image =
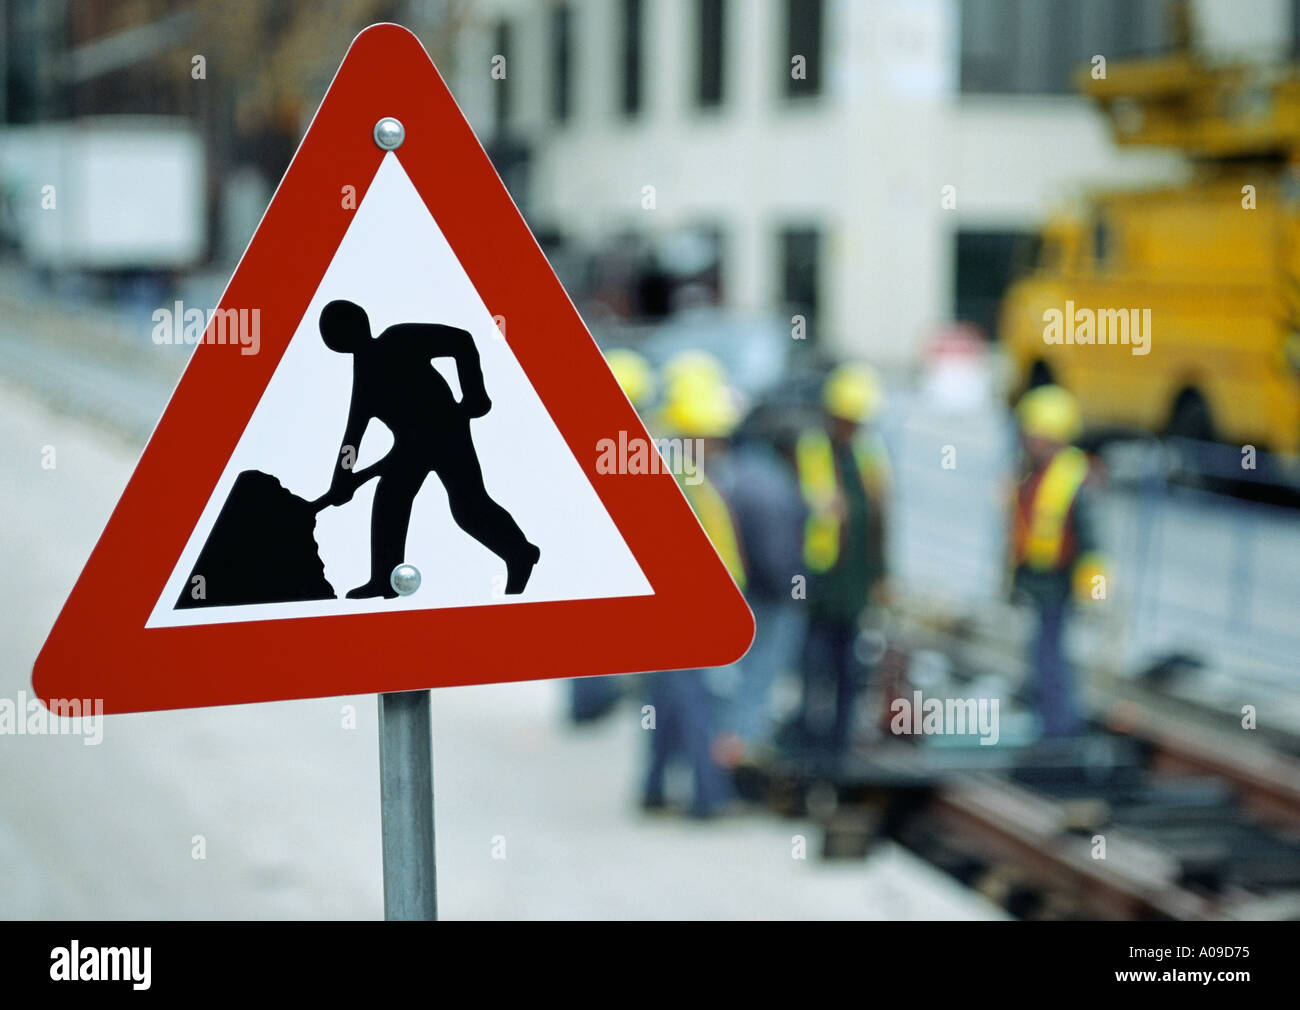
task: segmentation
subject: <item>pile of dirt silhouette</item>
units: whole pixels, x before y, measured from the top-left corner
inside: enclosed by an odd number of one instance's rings
[[[316,511],[312,504],[285,489],[275,477],[254,469],[239,474],[175,606],[179,609],[299,601],[337,598],[325,575],[314,536]],[[195,598],[195,576],[203,576],[201,598]]]

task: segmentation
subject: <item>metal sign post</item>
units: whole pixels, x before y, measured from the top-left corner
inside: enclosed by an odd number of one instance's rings
[[[431,704],[430,690],[379,694],[379,718],[382,846],[385,919],[393,921],[432,921],[437,919]],[[405,129],[398,119],[383,116],[373,127],[373,141],[384,151],[396,150],[405,140]],[[391,585],[403,597],[418,589],[421,574],[411,565],[400,565],[392,572]]]
[[[379,726],[383,876],[385,919],[398,921],[434,921],[437,917],[431,707],[430,690],[379,694]]]

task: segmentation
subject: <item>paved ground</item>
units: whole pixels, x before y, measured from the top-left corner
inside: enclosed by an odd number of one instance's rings
[[[73,737],[0,737],[0,865],[18,868],[0,889],[0,916],[378,916],[380,895],[375,708],[369,697],[112,719],[101,747],[86,747]],[[562,684],[445,690],[434,696],[443,908],[448,916],[959,917],[1000,914],[903,852],[887,848],[865,862],[832,867],[815,859],[818,840],[810,825],[762,817],[706,826],[642,819],[631,801],[645,742],[634,709],[595,729],[576,733],[561,722]],[[180,370],[181,358],[122,338],[101,347],[91,330],[53,321],[0,290],[0,374],[22,377],[22,386],[0,383],[0,559],[0,700],[26,689],[33,657],[103,525]],[[1107,497],[1104,520],[1115,566],[1115,622],[1106,639],[1131,664],[1143,655],[1183,646],[1208,657],[1211,667],[1187,689],[1239,705],[1242,682],[1259,685],[1260,717],[1300,728],[1300,700],[1294,692],[1294,602],[1300,598],[1300,528],[1292,514],[1212,499],[1170,501],[1144,513],[1135,494],[1121,490]],[[909,588],[957,609],[975,609],[1001,592],[1002,479],[1007,459],[1005,417],[995,408],[948,416],[915,398],[896,394],[886,426],[900,480],[894,540],[896,569]],[[812,859],[791,859],[792,835],[807,833]],[[190,858],[196,834],[206,841],[207,860]],[[356,728],[343,728],[346,703],[356,705]],[[506,859],[492,859],[494,837],[504,835]],[[55,470],[40,467],[46,445],[55,448]],[[955,449],[955,468],[940,464],[947,446]]]
[[[76,736],[0,736],[0,917],[378,917],[381,913],[375,704],[373,696],[119,717],[107,721],[102,744],[88,747]],[[888,846],[864,861],[828,865],[817,858],[818,835],[809,823],[756,816],[705,825],[644,817],[634,808],[634,784],[645,744],[635,708],[587,731],[570,730],[561,721],[562,684],[544,683],[444,690],[434,695],[441,907],[446,918],[572,917],[881,918],[990,918],[1003,913],[905,852]],[[5,571],[0,597],[0,698],[17,699],[28,687],[32,660],[129,475],[138,447],[121,436],[56,413],[22,388],[0,383],[0,551]],[[808,838],[809,859],[792,859],[794,835]],[[40,467],[46,445],[55,447],[55,469]],[[348,705],[355,705],[355,728],[344,728]],[[201,835],[207,858],[192,858]]]

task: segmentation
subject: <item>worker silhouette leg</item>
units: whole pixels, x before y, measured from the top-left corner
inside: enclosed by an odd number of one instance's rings
[[[490,497],[485,489],[479,462],[467,433],[462,444],[456,447],[457,451],[446,453],[437,462],[436,471],[445,488],[452,517],[459,527],[503,560],[507,566],[506,594],[517,594],[523,591],[540,556],[540,550],[529,542],[509,512]]]
[[[395,598],[398,594],[391,586],[392,570],[405,561],[406,540],[413,502],[429,472],[428,465],[400,457],[385,460],[383,473],[375,491],[371,519],[371,576],[367,583],[348,592],[346,596],[351,599],[376,597]]]

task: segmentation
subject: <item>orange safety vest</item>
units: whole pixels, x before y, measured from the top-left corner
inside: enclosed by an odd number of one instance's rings
[[[1012,542],[1014,566],[1025,565],[1032,569],[1045,572],[1063,569],[1073,563],[1076,545],[1070,520],[1075,502],[1089,472],[1089,464],[1086,454],[1076,447],[1067,447],[1058,451],[1045,467],[1031,474],[1021,482],[1016,494]]]

